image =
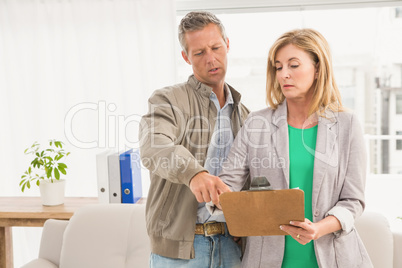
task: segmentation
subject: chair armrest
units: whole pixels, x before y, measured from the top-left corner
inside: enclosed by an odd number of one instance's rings
[[[402,231],[400,230],[393,232],[394,246],[394,262],[393,267],[395,268],[402,267],[402,257],[401,253],[402,245]]]
[[[56,265],[55,267],[58,267],[60,262],[60,257],[63,239],[64,232],[69,222],[65,220],[60,220],[48,219],[45,223],[43,228],[41,242],[39,252],[39,259],[43,259],[47,260]]]
[[[58,266],[51,262],[47,260],[38,258],[40,259],[36,259],[22,266],[21,268],[58,268]]]
[[[393,236],[388,219],[382,214],[378,212],[370,211],[365,211],[355,222],[355,226],[362,240],[369,255],[371,260],[374,267],[392,267],[394,259],[393,252],[394,248],[393,241]]]

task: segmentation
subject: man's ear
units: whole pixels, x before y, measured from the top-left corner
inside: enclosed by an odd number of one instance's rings
[[[187,54],[183,51],[181,51],[182,56],[185,61],[190,65],[191,65],[191,63],[188,58]]]
[[[226,39],[227,50],[229,53],[229,47],[230,49],[229,42],[229,38]]]

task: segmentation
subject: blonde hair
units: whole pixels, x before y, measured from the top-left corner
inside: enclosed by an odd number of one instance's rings
[[[315,64],[318,64],[318,75],[315,84],[309,115],[316,113],[322,117],[327,109],[329,109],[334,112],[339,112],[344,110],[341,99],[340,93],[334,78],[331,55],[328,43],[320,33],[312,29],[300,29],[287,32],[277,39],[269,51],[267,67],[267,74],[266,93],[267,103],[271,108],[275,109],[286,99],[276,78],[276,72],[275,59],[278,51],[287,45],[291,44],[304,51],[310,55]]]

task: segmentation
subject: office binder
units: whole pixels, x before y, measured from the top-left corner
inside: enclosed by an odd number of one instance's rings
[[[248,191],[236,192],[229,192],[221,194],[219,198],[229,231],[231,235],[240,237],[247,236],[287,235],[285,231],[280,230],[279,226],[289,224],[290,220],[299,221],[304,221],[304,191],[297,189],[287,189],[283,190]]]
[[[120,162],[119,158],[120,154],[118,151],[107,156],[108,160],[108,168],[109,190],[109,202],[112,203],[121,203],[121,180],[120,175]]]
[[[106,150],[96,155],[97,180],[98,191],[98,195],[99,203],[109,203],[110,199],[109,194],[109,185],[108,164],[108,159],[107,157],[113,152],[110,150]]]
[[[136,203],[142,196],[142,188],[140,163],[140,159],[139,150],[134,151],[131,149],[120,155],[120,164],[121,186],[121,203]]]

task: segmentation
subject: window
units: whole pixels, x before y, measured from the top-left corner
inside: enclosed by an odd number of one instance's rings
[[[397,94],[396,97],[396,114],[402,114],[402,94]]]
[[[402,57],[394,51],[399,51],[402,46],[402,38],[394,38],[402,35],[402,24],[392,19],[395,15],[395,7],[366,8],[288,11],[245,13],[232,13],[220,14],[214,11],[224,23],[230,43],[226,81],[241,92],[243,103],[253,111],[267,107],[265,100],[266,62],[269,49],[275,40],[284,32],[298,28],[313,28],[321,32],[329,43],[332,52],[335,77],[342,96],[343,104],[357,115],[364,129],[367,138],[370,174],[386,174],[395,172],[392,161],[396,149],[386,136],[396,132],[391,131],[395,126],[394,120],[395,115],[390,115],[390,110],[397,114],[402,114],[402,93],[396,98],[397,109],[388,105],[386,95],[389,91],[376,86],[375,78],[377,77],[377,84],[395,88],[400,86],[402,79],[402,72],[393,67],[401,61]],[[178,77],[180,82],[185,81],[192,72],[191,67],[182,60],[178,60]],[[178,45],[178,58],[181,58]],[[177,17],[179,22],[183,15]],[[402,145],[400,141],[398,146]]]
[[[395,18],[397,18],[402,19],[402,8],[401,7],[397,7],[396,9],[395,7]]]
[[[401,135],[401,138],[396,140],[396,150],[402,150],[402,131],[396,131],[396,135]]]

